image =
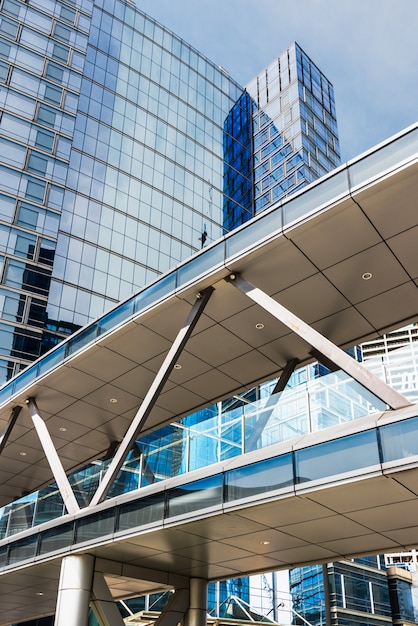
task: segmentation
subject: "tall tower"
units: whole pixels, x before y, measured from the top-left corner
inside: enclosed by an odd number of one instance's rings
[[[340,156],[333,86],[297,43],[293,44],[246,85],[246,94],[242,98],[240,111],[231,111],[231,117],[235,118],[244,111],[253,118],[253,128],[251,138],[243,137],[246,127],[235,122],[235,137],[240,140],[241,151],[238,156],[226,151],[226,161],[240,158],[241,166],[247,169],[248,159],[248,144],[252,141],[252,197],[245,210],[241,211],[227,201],[224,210],[224,223],[230,230],[310,183],[336,167],[340,164]],[[240,179],[241,191],[245,190],[245,179]],[[233,186],[235,190],[238,186],[236,177]]]
[[[243,90],[226,73],[169,31],[124,0],[51,0],[29,4],[16,0],[2,0],[0,10],[0,384],[59,341],[113,305],[222,234],[224,143],[235,146],[235,137],[225,138],[224,122],[233,106],[238,109]]]

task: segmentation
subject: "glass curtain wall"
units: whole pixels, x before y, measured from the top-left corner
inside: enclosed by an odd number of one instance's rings
[[[16,0],[1,0],[0,5],[0,384],[69,334],[222,234],[224,191],[224,145],[234,154],[240,133],[225,123],[233,108],[240,123],[249,125],[243,134],[248,137],[251,131],[246,102],[241,99],[243,90],[219,68],[179,38],[123,0],[35,0],[29,4]],[[237,200],[248,203],[248,191]]]

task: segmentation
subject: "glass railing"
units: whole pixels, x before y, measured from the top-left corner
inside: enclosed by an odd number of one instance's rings
[[[383,403],[341,371],[309,379],[313,366],[305,370],[308,381],[285,389],[281,394],[271,395],[275,380],[262,385],[258,392],[262,397],[250,403],[244,398],[234,400],[235,405],[226,410],[221,403],[167,426],[139,440],[119,473],[108,498],[137,489],[262,448],[346,422],[387,408]],[[62,498],[56,486],[52,485],[47,488],[16,501],[0,509],[0,538],[12,535],[65,514]],[[413,402],[418,402],[418,341],[381,357],[372,358],[365,365]],[[110,462],[99,460],[70,475],[70,481],[80,507],[87,506]]]
[[[0,568],[51,557],[59,551],[66,552],[78,547],[110,542],[131,532],[138,532],[138,528],[152,530],[162,528],[166,520],[172,522],[190,520],[196,513],[200,517],[206,513],[222,512],[230,504],[254,505],[269,492],[270,497],[296,494],[300,489],[306,490],[311,485],[326,484],[345,477],[372,475],[385,463],[417,461],[418,455],[418,416],[413,417],[376,427],[371,425],[368,429],[299,449],[289,451],[229,469],[217,466],[213,474],[196,480],[186,480],[181,484],[171,484],[150,495],[143,496],[138,489],[129,500],[115,499],[114,505],[100,510],[95,509],[56,524],[53,528],[41,528],[13,541],[5,541],[0,544]]]

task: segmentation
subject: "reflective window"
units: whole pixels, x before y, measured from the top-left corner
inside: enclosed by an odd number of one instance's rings
[[[185,514],[189,514],[194,511],[221,504],[222,500],[222,475],[218,474],[198,481],[193,482],[177,488],[172,489],[168,493],[168,517]]]
[[[58,105],[60,104],[62,95],[62,89],[59,88],[51,85],[46,85],[45,88],[44,99],[48,102]]]
[[[74,528],[73,522],[72,523],[59,526],[43,532],[40,537],[40,543],[38,553],[40,555],[67,547],[73,544]]]
[[[10,546],[9,551],[8,560],[8,564],[12,564],[26,559],[33,558],[36,554],[37,547],[38,535],[33,536],[17,542]]]
[[[46,151],[52,151],[54,140],[54,134],[47,131],[38,131],[37,133],[35,145],[40,148]]]
[[[26,189],[26,195],[25,193],[26,198],[40,202],[42,202],[44,198],[46,186],[44,182],[32,179],[28,181]]]
[[[298,484],[327,477],[332,477],[339,474],[358,470],[367,467],[374,466],[380,463],[376,430],[371,430],[303,449],[295,452],[296,478]]]
[[[49,107],[41,104],[39,107],[37,118],[38,121],[44,124],[52,127],[55,125],[56,115],[55,111]]]
[[[275,458],[266,460],[226,472],[225,476],[226,492],[226,500],[228,501],[243,498],[286,487],[293,485],[293,475],[292,454],[288,454]]]
[[[91,541],[103,536],[108,535],[113,533],[115,525],[115,510],[113,509],[108,511],[103,511],[78,520],[76,523],[76,542],[79,543],[85,541]]]
[[[61,10],[60,15],[61,19],[72,24],[74,23],[76,13],[75,10],[69,7],[65,6],[61,6]]]
[[[164,494],[158,494],[143,498],[139,500],[121,505],[119,509],[118,531],[128,530],[140,526],[164,520],[163,519],[164,513]]]
[[[18,23],[9,19],[3,17],[3,18],[0,19],[0,32],[6,36],[12,38],[13,40],[16,36],[17,31],[18,27]]]
[[[8,547],[7,545],[5,546],[0,547],[0,567],[2,567],[6,565],[7,563]]]
[[[40,156],[40,155],[32,153],[29,157],[27,169],[32,172],[40,175],[45,176],[47,170],[48,164],[48,159]]]
[[[383,456],[383,462],[398,460],[418,455],[418,417],[409,419],[380,427],[379,430],[381,440],[381,444]]]

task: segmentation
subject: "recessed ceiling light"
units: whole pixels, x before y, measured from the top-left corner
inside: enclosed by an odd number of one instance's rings
[[[270,545],[270,541],[260,541],[260,545]]]
[[[61,432],[66,432],[67,430],[67,428],[65,427],[60,427],[59,430]]]
[[[27,456],[27,453],[23,451],[22,450],[19,454],[21,455],[19,456]]]
[[[365,272],[364,274],[363,272],[362,279],[366,281],[371,279],[373,275],[372,274],[371,272]]]
[[[255,326],[255,328],[259,330],[264,328],[264,324],[262,323],[257,323]]]
[[[116,403],[119,401],[115,398],[110,398],[109,402],[112,403]]]
[[[36,595],[38,596],[42,596],[45,594],[42,592],[36,592]]]
[[[174,369],[179,370],[182,368],[182,365],[178,363],[174,365]]]

